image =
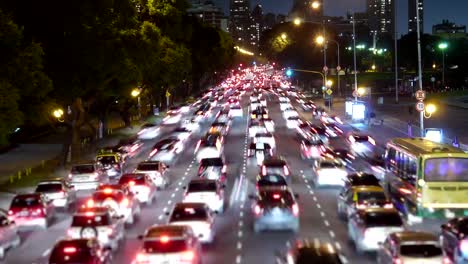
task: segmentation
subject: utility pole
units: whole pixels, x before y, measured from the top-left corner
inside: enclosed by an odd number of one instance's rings
[[[419,90],[423,91],[422,78],[422,67],[421,50],[421,46],[420,25],[420,21],[419,4],[419,0],[415,0],[416,9],[417,37],[417,41],[418,61],[418,82]],[[420,111],[420,137],[424,137],[424,111]]]
[[[353,13],[352,21],[353,25],[353,42],[354,60],[354,88],[355,100],[356,102],[358,97],[357,90],[358,92],[357,77],[357,70],[356,51],[356,40],[355,21],[355,13]]]
[[[395,103],[398,104],[399,102],[399,97],[398,74],[398,37],[397,18],[397,0],[393,1],[394,9],[394,19],[393,23],[394,27],[394,48],[395,66]]]

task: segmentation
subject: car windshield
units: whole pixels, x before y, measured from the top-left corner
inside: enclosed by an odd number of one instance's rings
[[[135,174],[137,175],[125,176],[125,175],[120,178],[119,180],[119,184],[127,184],[132,181],[136,184],[145,184],[145,176],[142,174]]]
[[[91,213],[88,215],[76,215],[73,217],[72,224],[70,225],[75,226],[83,227],[92,226],[106,226],[110,224],[111,222],[110,216],[107,214],[94,215]]]
[[[397,212],[393,213],[373,212],[371,212],[366,214],[364,219],[367,227],[377,227],[394,226],[398,226],[398,227],[403,225],[401,218]]]
[[[14,198],[12,202],[11,207],[32,207],[36,206],[40,204],[40,200],[39,198],[35,196],[36,197],[20,197]]]
[[[145,164],[140,164],[137,166],[137,170],[142,171],[158,171],[158,164],[156,163],[152,164],[144,163]]]
[[[286,182],[285,178],[279,175],[267,175],[260,178],[257,183],[259,187],[274,186],[287,186],[287,182]]]
[[[424,179],[429,182],[464,182],[468,181],[468,158],[432,158],[426,160],[424,168]]]
[[[406,245],[401,245],[400,248],[400,254],[403,256],[411,257],[416,258],[424,258],[440,256],[442,255],[442,251],[440,247],[438,245],[434,244],[410,244]]]
[[[50,264],[69,264],[86,263],[90,263],[93,259],[92,251],[86,244],[86,242],[80,243],[75,243],[71,242],[69,243],[62,243],[54,248],[51,253],[49,261]]]
[[[116,161],[115,156],[98,156],[96,160],[102,164],[111,164],[116,163]]]
[[[173,212],[170,219],[170,222],[185,221],[205,221],[209,215],[204,207],[196,207],[182,206],[180,207],[176,207]]]
[[[81,165],[73,166],[71,170],[71,173],[76,174],[93,173],[95,170],[94,165],[90,165],[92,164],[88,165]]]
[[[163,242],[162,242],[158,240],[150,240],[144,241],[143,246],[144,251],[149,254],[162,253],[172,253],[184,251],[188,249],[188,246],[186,240],[180,239],[171,240]]]
[[[222,159],[218,158],[208,158],[206,159],[202,159],[201,162],[201,166],[205,167],[214,166],[218,167],[223,166],[223,162]]]
[[[38,185],[35,191],[38,192],[58,192],[62,191],[62,184],[60,183],[42,183]]]
[[[384,192],[382,191],[373,192],[369,191],[359,191],[357,194],[357,201],[360,203],[367,201],[366,202],[378,201],[387,200],[387,199]]]
[[[304,249],[300,249],[296,258],[295,262],[292,263],[297,264],[308,264],[312,263],[329,264],[340,264],[342,263],[338,255],[337,254],[329,253],[322,254],[321,252],[318,252],[314,249],[310,250]]]
[[[203,192],[216,191],[217,189],[216,182],[212,181],[198,181],[196,182],[191,182],[188,187],[188,192]]]

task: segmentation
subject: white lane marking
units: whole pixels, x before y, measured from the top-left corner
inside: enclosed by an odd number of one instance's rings
[[[326,220],[324,220],[324,222],[325,226],[329,227],[330,225],[328,221]]]
[[[175,189],[175,192],[179,191],[179,188],[177,186]]]
[[[313,195],[314,195],[314,191],[313,190],[309,190],[309,193]]]
[[[240,239],[243,235],[243,234],[242,230],[239,230],[238,232],[238,236]]]
[[[185,175],[188,175],[188,172],[185,172]]]
[[[330,230],[329,233],[332,238],[335,238],[335,233],[334,232]]]
[[[182,181],[185,180],[186,177],[184,175],[182,178]]]
[[[316,203],[317,199],[316,196],[313,196],[313,199]]]
[[[188,168],[192,168],[193,164],[191,163]]]
[[[241,219],[238,224],[240,229],[242,226],[243,228],[243,222]]]
[[[182,185],[182,182],[179,182],[178,185]]]
[[[168,208],[166,207],[164,207],[163,210],[163,212],[166,212]]]
[[[161,220],[162,220],[163,216],[164,215],[159,215],[158,219]]]
[[[335,242],[335,245],[338,250],[341,250],[342,249],[340,243],[339,242]]]
[[[233,186],[234,186],[229,199],[230,199],[229,201],[230,207],[232,206],[236,199],[237,188],[239,188],[238,184],[239,178],[236,178],[234,183]]]
[[[50,248],[48,249],[47,249],[43,252],[42,257],[46,257],[48,254],[49,256],[49,254],[51,250]]]
[[[242,210],[244,208],[244,204],[241,204],[240,207]]]
[[[236,260],[236,264],[240,264],[242,259],[241,260],[241,255],[237,255]]]
[[[171,196],[173,199],[175,197],[175,193],[172,193]]]
[[[244,215],[244,212],[242,210],[239,215],[242,219]]]
[[[321,206],[319,203],[318,203],[316,204],[317,208],[319,208],[320,210]]]
[[[242,248],[242,242],[238,241],[237,244],[237,250],[241,250]]]
[[[321,210],[320,215],[323,217],[325,217],[325,213],[322,211]]]
[[[172,200],[169,200],[168,203],[168,205],[172,204]]]
[[[305,172],[302,170],[300,170],[300,173],[303,174]]]

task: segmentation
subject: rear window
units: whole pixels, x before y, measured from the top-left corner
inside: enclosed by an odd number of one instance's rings
[[[313,249],[300,249],[297,255],[295,262],[292,263],[297,264],[308,264],[312,263],[329,264],[340,264],[342,263],[338,255],[334,253],[326,253],[318,252],[317,250]]]
[[[44,193],[51,192],[58,192],[62,191],[62,184],[60,183],[44,183],[38,185],[35,191],[38,192],[46,192]]]
[[[158,164],[140,164],[137,166],[137,170],[144,171],[157,171],[158,169]]]
[[[35,206],[40,205],[40,199],[37,197],[16,197],[18,198],[14,198],[11,204],[11,207],[31,207]]]
[[[185,206],[187,207],[176,207],[173,212],[170,219],[171,222],[184,221],[197,221],[201,220],[203,221],[207,219],[208,215],[207,211],[202,207],[191,207]]]
[[[113,156],[99,156],[98,158],[97,156],[97,161],[103,164],[116,163],[115,157]]]
[[[369,202],[376,201],[380,201],[387,200],[386,196],[385,196],[384,192],[358,192],[357,194],[357,198],[359,203],[366,201]]]
[[[218,158],[208,158],[206,159],[202,159],[201,162],[201,166],[206,166],[204,167],[213,166],[223,166],[223,162],[222,159]]]
[[[122,200],[124,197],[123,193],[118,191],[115,191],[109,194],[103,192],[103,191],[94,192],[92,196],[94,200],[99,201],[103,201],[107,199],[110,199],[118,201]]]
[[[368,227],[375,227],[394,226],[402,226],[403,224],[401,218],[398,213],[385,213],[380,212],[376,213],[367,213],[364,219],[365,222]]]
[[[93,173],[95,170],[94,165],[76,165],[78,166],[73,166],[71,170],[71,173],[76,174]]]
[[[436,245],[432,244],[415,244],[413,245],[404,245],[400,246],[400,254],[404,256],[416,258],[423,258],[434,257],[442,255],[442,251],[440,247]]]
[[[280,205],[280,204],[289,206],[293,204],[294,202],[293,198],[290,192],[286,191],[276,190],[271,190],[267,191],[261,191],[260,194],[260,198],[259,202],[263,204],[276,205]]]
[[[181,239],[176,239],[178,240],[170,240],[166,242],[162,242],[157,240],[152,240],[144,241],[143,246],[144,251],[149,254],[153,253],[172,253],[184,251],[188,249],[188,246],[186,241]]]
[[[321,168],[333,168],[340,167],[341,165],[337,163],[333,162],[321,162],[320,165]]]
[[[75,264],[78,263],[89,263],[93,258],[91,249],[85,244],[88,242],[75,243],[77,242],[70,242],[68,243],[62,243],[54,248],[51,253],[49,261],[50,264],[54,264],[71,263]]]
[[[189,184],[188,188],[188,192],[201,192],[212,191],[216,191],[217,189],[216,183],[212,181],[201,181],[199,182],[193,182]]]
[[[356,176],[350,177],[350,183],[354,186],[380,186],[379,181],[376,177],[372,175],[367,175],[369,176],[360,176],[362,177]]]
[[[136,183],[134,184],[145,184],[145,176],[143,175],[135,175],[133,176],[122,176],[119,180],[119,184],[127,184],[132,181]]]
[[[282,176],[278,175],[267,175],[265,176],[260,178],[257,183],[259,187],[276,186],[286,186],[287,184],[286,180]]]
[[[110,225],[111,221],[110,216],[107,214],[101,214],[99,215],[93,215],[89,216],[83,215],[75,215],[73,218],[72,222],[72,226],[86,227],[89,226],[105,226]]]

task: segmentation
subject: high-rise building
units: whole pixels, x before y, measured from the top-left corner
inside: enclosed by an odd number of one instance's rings
[[[288,16],[288,20],[291,21],[295,19],[295,18],[299,18],[304,20],[307,21],[315,21],[319,22],[322,21],[323,13],[323,0],[294,0],[292,8]],[[318,8],[313,8],[312,4],[315,2],[318,2],[319,6]]]
[[[261,5],[257,4],[253,9],[251,14],[254,30],[254,36],[251,40],[251,45],[257,47],[259,46],[261,33],[264,31],[263,14],[263,10]]]
[[[228,30],[227,23],[227,19],[221,9],[214,4],[213,2],[209,1],[202,2],[204,3],[198,2],[192,2],[191,7],[187,9],[187,13],[198,18],[204,22],[210,24],[215,27],[219,28],[227,32]]]
[[[416,3],[419,10],[420,26],[420,32],[422,33],[424,32],[423,24],[424,26],[423,19],[424,11],[423,4],[424,0],[408,0],[408,32],[416,32],[417,30],[417,24]]]
[[[442,23],[438,24],[432,26],[432,34],[436,36],[438,36],[445,39],[460,38],[466,38],[468,37],[466,27],[466,25],[458,25],[453,22],[451,22],[447,20],[443,20]]]
[[[369,27],[372,34],[378,35],[384,33],[392,33],[394,29],[394,15],[393,10],[394,0],[367,0],[367,12]]]
[[[230,0],[230,12],[229,31],[234,41],[240,45],[246,47],[252,47],[252,39],[255,35],[255,28],[253,25],[250,9],[250,0]]]

